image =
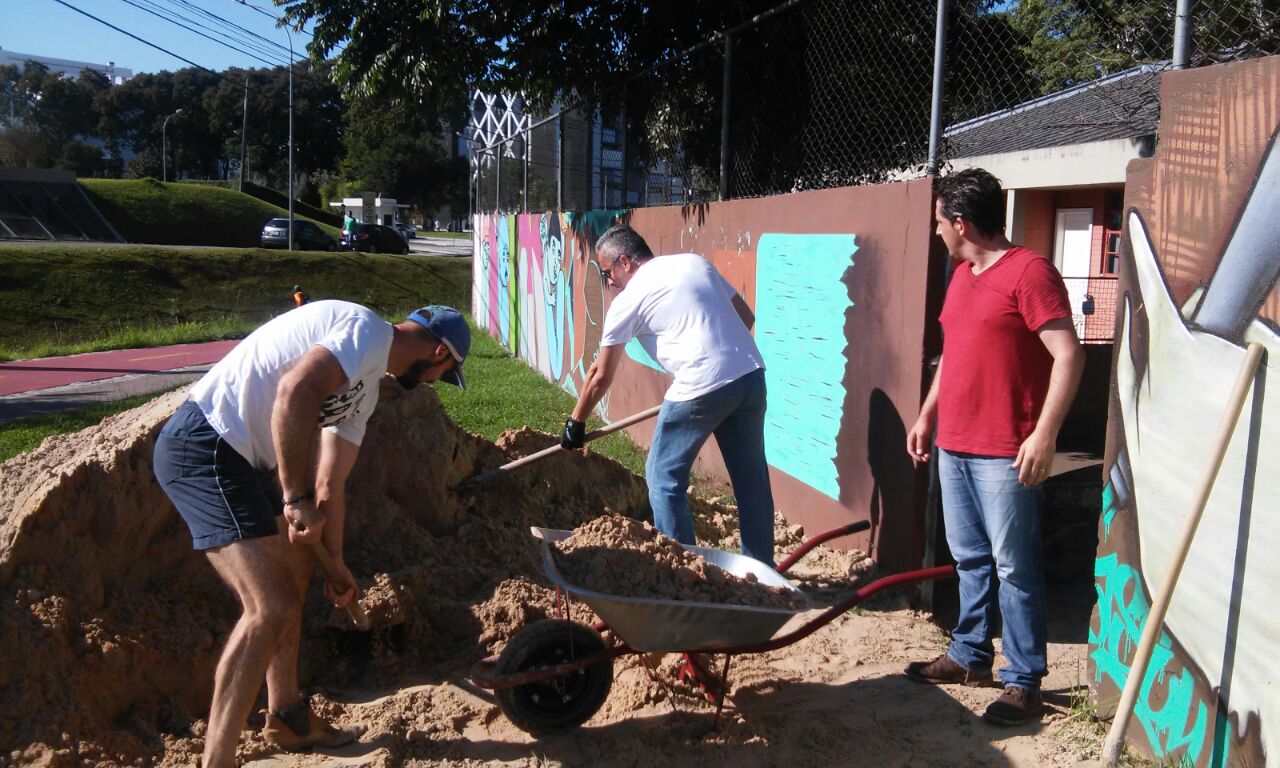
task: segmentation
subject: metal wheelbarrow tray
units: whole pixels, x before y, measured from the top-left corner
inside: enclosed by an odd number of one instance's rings
[[[785,609],[607,595],[568,583],[555,565],[550,544],[570,536],[571,531],[532,528],[543,549],[543,567],[560,594],[577,597],[602,618],[593,626],[573,621],[567,599],[560,604],[560,617],[529,623],[509,639],[501,654],[478,660],[469,673],[474,685],[493,690],[497,706],[514,725],[537,737],[563,732],[587,721],[604,703],[613,681],[613,660],[623,655],[675,651],[684,653],[678,677],[699,686],[715,704],[717,723],[728,691],[729,662],[735,655],[767,652],[796,643],[881,591],[956,575],[954,566],[941,566],[882,577],[775,637],[779,629],[797,614],[812,608],[808,598],[781,575],[820,543],[871,528],[866,520],[824,532],[805,542],[773,570],[749,557],[693,545],[685,547],[739,577],[752,572],[761,583],[793,590],[805,599],[801,607]],[[724,654],[723,666],[718,674],[707,666],[706,653]]]
[[[669,651],[687,652],[735,646],[753,645],[767,641],[792,617],[813,607],[808,597],[783,576],[760,561],[742,555],[705,547],[682,545],[685,549],[702,557],[712,564],[739,578],[753,574],[761,585],[786,589],[802,601],[797,608],[771,608],[730,604],[621,596],[597,592],[568,582],[556,567],[552,544],[570,537],[572,531],[532,527],[532,534],[541,541],[543,569],[554,585],[579,599],[594,611],[612,631],[632,649],[640,652]]]

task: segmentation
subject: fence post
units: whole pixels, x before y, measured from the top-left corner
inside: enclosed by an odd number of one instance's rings
[[[528,190],[528,178],[530,151],[530,141],[532,133],[532,127],[525,132],[523,143],[524,143],[523,164],[523,176],[522,199],[521,204],[522,212],[527,213],[529,209],[527,200]]]
[[[937,0],[937,18],[935,36],[935,56],[932,93],[931,116],[927,171],[928,176],[936,176],[939,169],[939,153],[942,129],[941,120],[943,85],[945,70],[946,35],[948,11],[948,0]]]
[[[1176,70],[1186,69],[1189,64],[1190,20],[1191,0],[1177,0],[1172,63],[1172,68]]]
[[[558,213],[563,210],[563,183],[565,140],[564,126],[563,122],[564,118],[563,105],[559,105],[556,119],[557,131],[556,175],[557,179],[556,188],[556,209]]]
[[[594,135],[595,117],[594,111],[588,111],[586,137],[587,155],[586,170],[584,174],[586,197],[583,210],[590,211],[593,206],[594,192],[593,173],[595,165],[595,139]]]
[[[502,142],[498,142],[494,149],[496,160],[495,187],[495,213],[501,213],[501,174]]]
[[[619,207],[627,208],[628,190],[627,136],[627,82],[623,83],[620,117],[620,136],[621,176],[621,198]]]
[[[723,201],[729,198],[729,156],[730,152],[729,141],[731,106],[732,65],[733,35],[729,32],[725,34],[724,44],[722,90],[722,112],[720,158],[719,199]]]

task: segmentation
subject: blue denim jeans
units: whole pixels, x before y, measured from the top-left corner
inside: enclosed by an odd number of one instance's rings
[[[1020,485],[1012,457],[990,457],[938,450],[938,467],[947,539],[959,573],[960,613],[947,656],[969,670],[990,670],[994,654],[992,639],[997,607],[1003,624],[1001,649],[1009,665],[999,671],[1003,684],[1038,691],[1046,670],[1046,609],[1040,529],[1043,504],[1043,488]]]
[[[758,369],[711,392],[689,401],[664,401],[660,411],[646,466],[650,502],[658,530],[684,544],[696,544],[687,498],[690,472],[696,457],[710,435],[714,434],[731,481],[738,508],[743,553],[773,567],[773,500],[764,449],[764,421],[766,398],[764,370]]]

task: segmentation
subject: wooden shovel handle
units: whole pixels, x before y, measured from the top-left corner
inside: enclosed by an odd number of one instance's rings
[[[481,483],[501,474],[538,461],[552,455],[557,454],[565,450],[558,444],[479,474],[464,483],[468,485]],[[661,404],[611,423],[601,428],[588,433],[584,437],[584,443],[592,441],[640,422],[656,416],[661,408]]]
[[[329,552],[322,542],[318,541],[310,543],[312,551],[330,583],[336,585],[340,583],[336,566]],[[371,625],[370,620],[359,602],[359,589],[357,585],[355,594],[351,602],[345,606],[357,628],[361,630],[368,630]]]

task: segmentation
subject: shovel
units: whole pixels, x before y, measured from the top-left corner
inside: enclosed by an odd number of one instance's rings
[[[557,454],[565,450],[558,444],[465,479],[452,486],[450,490],[459,491],[468,490],[520,467],[533,463],[549,456]],[[584,443],[592,441],[632,425],[656,416],[661,409],[661,405],[657,405],[588,433],[584,437]]]
[[[339,576],[335,564],[328,550],[321,541],[315,541],[310,544],[312,552],[325,574],[326,579],[332,584],[339,584]],[[346,608],[358,630],[366,631],[371,628],[371,621],[359,601],[360,593],[357,585],[355,596]]]

